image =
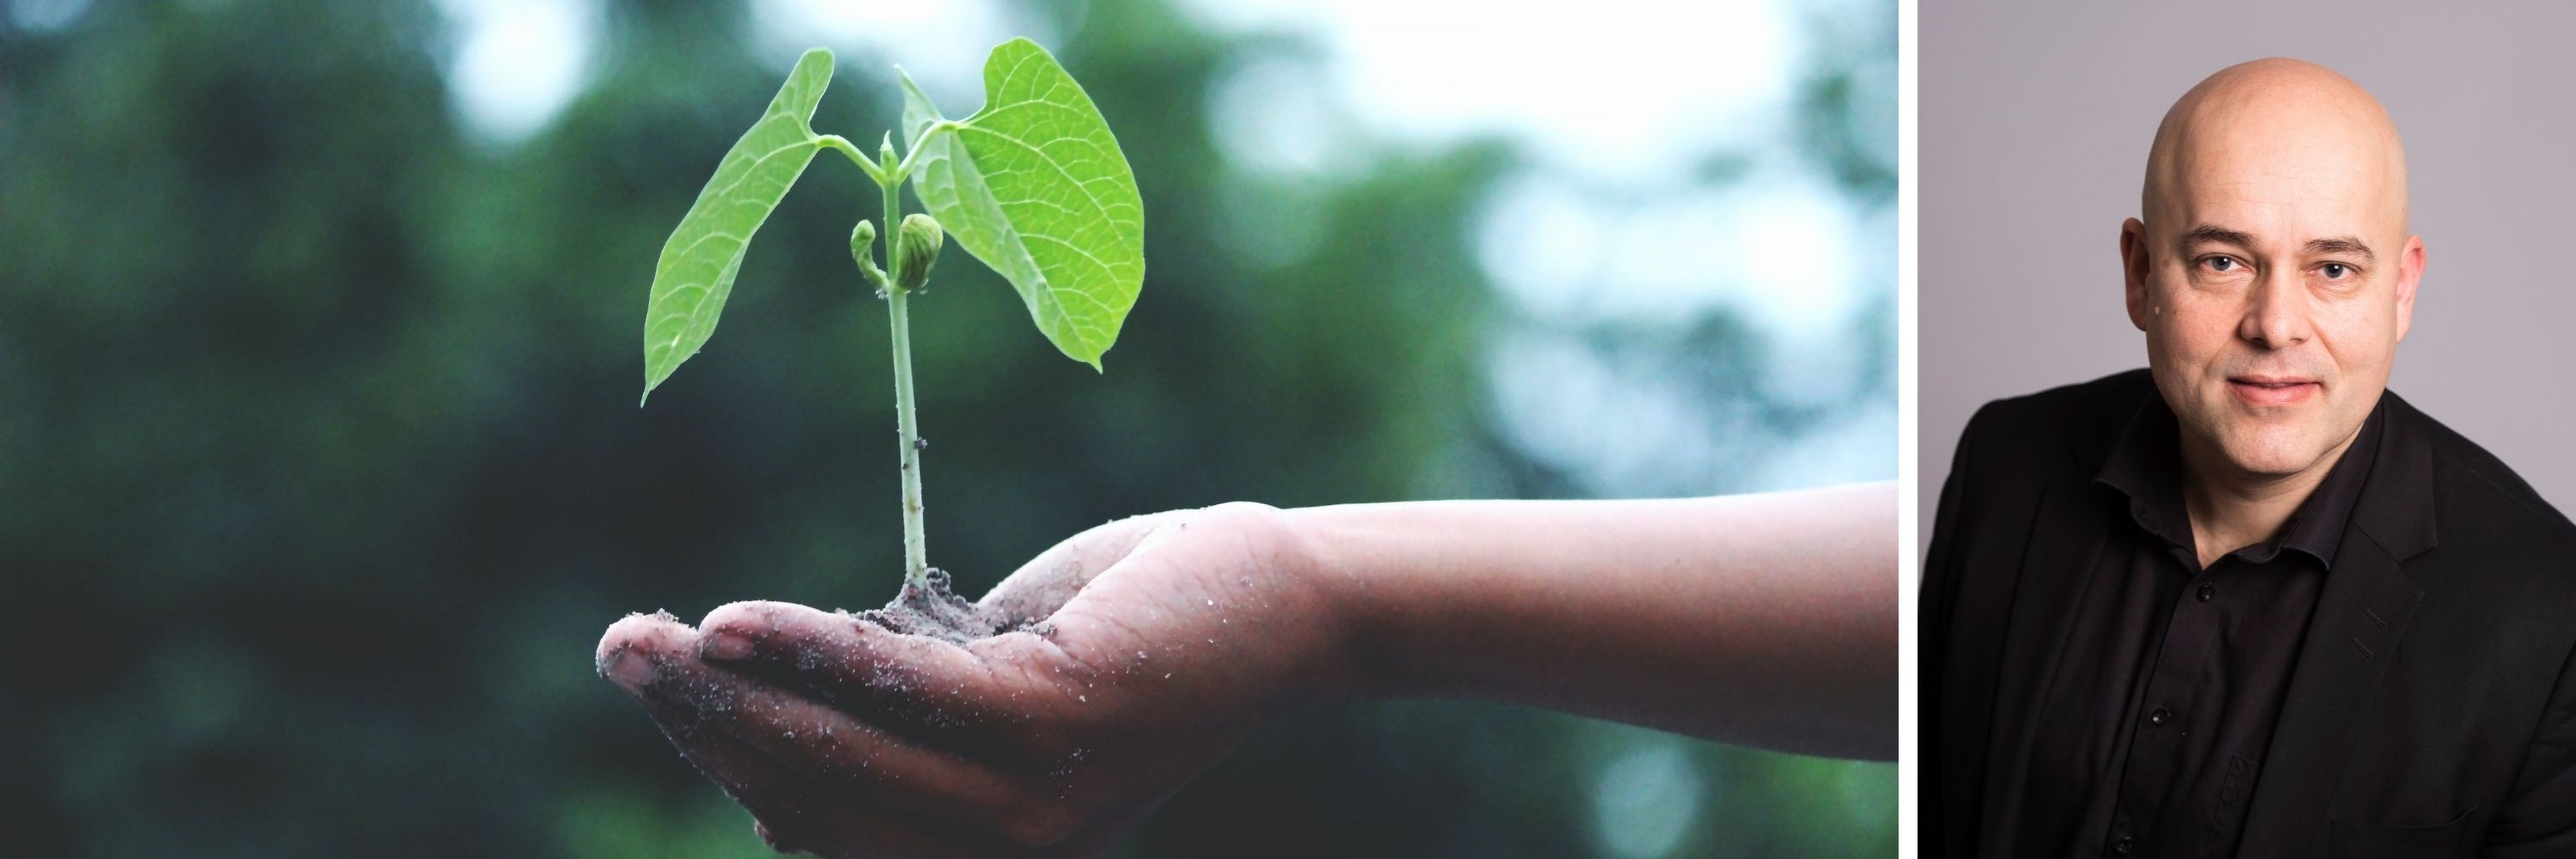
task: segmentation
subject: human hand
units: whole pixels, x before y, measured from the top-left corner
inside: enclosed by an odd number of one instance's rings
[[[596,652],[600,672],[639,698],[681,753],[749,810],[772,847],[831,856],[1042,856],[1095,854],[1272,715],[1291,705],[1347,694],[1353,686],[1349,625],[1308,547],[1277,510],[1249,503],[1114,521],[1067,540],[1020,568],[981,601],[1023,628],[961,644],[889,631],[854,616],[785,603],[747,602],[718,607],[694,630],[667,615],[631,616],[610,627]]]

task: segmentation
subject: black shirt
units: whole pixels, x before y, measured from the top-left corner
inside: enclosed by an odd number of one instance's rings
[[[2390,392],[2381,395],[2366,451],[2371,463],[2325,572],[2265,745],[2234,837],[2234,853],[2251,859],[2398,856],[2576,857],[2576,527],[2494,456]],[[2127,777],[2128,759],[2150,753],[2110,730],[2123,761],[2095,766],[2042,739],[2044,718],[2088,718],[2084,709],[2045,707],[2060,690],[2078,694],[2103,668],[2093,630],[2076,630],[2104,552],[2134,553],[2131,496],[2095,480],[2156,387],[2145,369],[1986,404],[1967,424],[1941,494],[1921,586],[1921,837],[1926,857],[1996,859],[2103,855],[2109,822],[2069,852],[2080,819],[2041,819],[2033,781],[2059,785]],[[2133,844],[2133,857],[2175,849],[2150,831]],[[2178,592],[2165,618],[2199,605],[2195,592]],[[2237,593],[2217,580],[2213,604]],[[2124,707],[2114,724],[2125,727],[2139,710]]]
[[[2017,842],[2024,857],[2217,857],[2232,856],[2312,612],[2376,453],[2385,405],[2374,408],[2354,442],[2273,539],[2230,552],[2202,570],[2183,499],[2177,422],[2161,397],[2150,396],[2127,426],[2096,478],[2102,503],[2121,505],[2128,514],[2079,576],[2063,668],[2037,685],[2038,725],[2018,817],[2028,828]]]

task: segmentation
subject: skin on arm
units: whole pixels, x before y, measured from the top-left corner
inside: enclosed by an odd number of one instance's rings
[[[1894,752],[1896,600],[1893,484],[1802,492],[1668,501],[1430,502],[1281,510],[1241,503],[1120,520],[1073,537],[1031,561],[983,599],[1034,625],[963,645],[889,632],[852,616],[784,603],[736,603],[715,610],[694,629],[665,615],[633,616],[611,627],[596,654],[601,672],[638,697],[683,754],[751,811],[774,846],[826,855],[1092,855],[1269,718],[1290,707],[1358,698],[1440,696],[1516,702],[1629,721],[1722,741],[1815,754],[1887,758]]]
[[[1290,510],[1339,578],[1369,661],[1369,691],[1378,695],[1455,697],[1529,704],[1739,744],[1814,755],[1892,759],[1896,750],[1897,642],[1893,485],[1885,483],[1811,491],[1680,500],[1422,502]]]

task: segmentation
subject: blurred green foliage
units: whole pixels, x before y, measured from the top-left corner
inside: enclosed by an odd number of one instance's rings
[[[597,633],[625,611],[667,607],[687,617],[741,597],[861,608],[891,597],[901,572],[885,322],[845,254],[849,225],[875,211],[874,187],[837,163],[801,182],[744,264],[727,335],[639,412],[634,336],[658,243],[784,70],[784,58],[754,57],[738,3],[611,2],[591,84],[542,134],[512,147],[478,142],[454,120],[441,66],[448,38],[437,9],[417,3],[97,2],[59,30],[0,29],[0,595],[9,610],[0,694],[0,831],[22,856],[764,856],[744,816],[679,760],[633,703],[591,673]],[[1056,50],[1118,128],[1148,204],[1150,280],[1105,375],[1054,357],[1004,283],[976,266],[950,266],[915,314],[932,556],[972,594],[1058,538],[1119,515],[1243,498],[1286,506],[1420,496],[1427,462],[1471,463],[1498,494],[1565,494],[1570,483],[1502,443],[1476,371],[1480,330],[1499,311],[1472,258],[1467,212],[1518,156],[1500,143],[1383,152],[1356,179],[1300,190],[1296,214],[1319,240],[1257,264],[1215,232],[1252,193],[1209,143],[1205,89],[1228,57],[1278,44],[1202,33],[1158,0],[1100,0],[1074,18]],[[1285,718],[1170,803],[1121,848],[1128,855],[1606,856],[1596,821],[1610,764],[1646,749],[1644,773],[1681,760],[1693,801],[1673,855],[1889,856],[1894,847],[1894,767],[1766,755],[1545,713],[1451,702],[1388,702]],[[1886,200],[1893,152],[1853,157],[1851,129],[1895,108],[1853,99],[1849,63],[1895,50],[1892,23],[1808,73],[1802,128],[1855,201]],[[817,122],[829,128],[893,128],[898,105],[875,57],[844,53],[850,79],[830,91]],[[1865,343],[1892,370],[1892,321]],[[1738,343],[1702,361],[1759,362]]]

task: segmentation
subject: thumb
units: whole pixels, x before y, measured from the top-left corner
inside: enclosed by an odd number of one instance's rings
[[[1088,583],[1129,555],[1140,542],[1177,516],[1178,511],[1137,516],[1105,523],[1062,541],[1020,566],[979,601],[979,606],[1000,616],[1005,630],[1046,619],[1073,599]]]

